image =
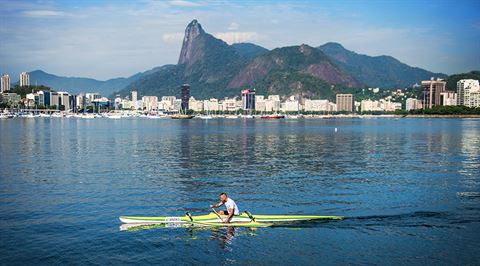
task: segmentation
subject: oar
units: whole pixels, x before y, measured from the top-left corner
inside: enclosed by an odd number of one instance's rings
[[[223,223],[224,221],[214,208],[213,207],[211,208],[213,211]]]

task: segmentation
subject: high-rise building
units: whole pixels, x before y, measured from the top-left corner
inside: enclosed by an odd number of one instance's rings
[[[480,101],[480,85],[478,80],[468,79],[462,79],[457,82],[457,105],[461,105],[469,107],[480,107],[479,103]]]
[[[20,86],[29,86],[30,84],[29,73],[25,72],[21,72],[20,77]]]
[[[135,103],[138,101],[138,92],[134,90],[132,91],[131,92],[132,99],[130,100]]]
[[[354,112],[355,108],[355,97],[351,94],[337,94],[336,97],[336,103],[337,111],[339,111]]]
[[[246,89],[241,91],[242,103],[242,109],[245,111],[250,111],[255,110],[255,89],[251,90],[250,89]]]
[[[1,78],[1,85],[0,92],[10,91],[10,78],[8,74],[3,74]]]
[[[60,106],[64,106],[63,107],[64,110],[68,110],[71,109],[70,102],[70,96],[68,92],[58,92],[58,96],[59,102],[58,106],[60,110]]]
[[[188,84],[183,84],[181,87],[181,110],[185,112],[189,109],[190,89],[190,85]]]
[[[86,96],[82,93],[76,96],[76,109],[83,109],[86,105]]]
[[[445,92],[446,90],[446,82],[441,79],[436,79],[436,80],[432,78],[431,80],[421,82],[423,97],[423,107],[424,109],[431,108],[438,105],[442,105],[441,93]]]

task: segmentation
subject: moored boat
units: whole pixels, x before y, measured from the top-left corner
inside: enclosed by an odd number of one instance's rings
[[[282,119],[286,117],[283,115],[274,114],[272,115],[262,115],[261,118],[264,119]]]
[[[191,119],[195,116],[191,115],[177,114],[179,115],[174,115],[170,117],[173,119]]]

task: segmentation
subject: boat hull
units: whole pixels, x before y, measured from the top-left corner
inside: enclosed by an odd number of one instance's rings
[[[170,118],[174,119],[191,119],[195,116],[189,115],[175,115]]]
[[[253,215],[256,222],[271,223],[276,222],[280,223],[281,222],[309,221],[314,220],[340,220],[344,218],[343,216],[323,216],[301,215]],[[120,216],[119,218],[121,222],[126,224],[133,223],[190,223],[192,222],[188,216],[182,216],[176,217],[168,216],[160,217],[134,216]],[[194,222],[211,223],[222,223],[218,216],[211,212],[210,214],[198,216],[192,216]],[[238,216],[234,216],[231,221],[241,223],[250,222],[251,220],[247,214],[243,213]],[[226,219],[228,216],[221,215],[222,219]]]

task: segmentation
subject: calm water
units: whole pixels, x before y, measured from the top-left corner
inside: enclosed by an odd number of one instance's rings
[[[265,121],[261,120],[168,120],[130,119],[120,120],[44,119],[27,119],[0,120],[0,264],[275,264],[480,264],[480,119],[358,119]],[[119,231],[119,215],[181,215],[187,210],[195,214],[205,213],[221,191],[229,193],[242,210],[265,214],[298,214],[345,215],[347,220],[304,224],[287,227],[252,229],[211,229],[161,228],[132,231]]]

